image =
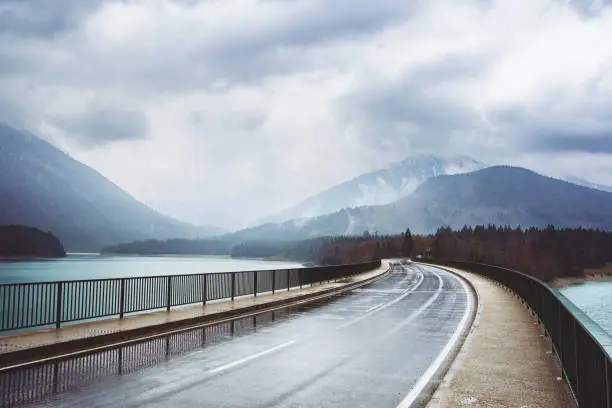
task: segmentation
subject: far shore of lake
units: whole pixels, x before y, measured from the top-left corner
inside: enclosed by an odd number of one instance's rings
[[[589,269],[585,271],[585,275],[581,277],[555,278],[550,284],[553,287],[558,289],[565,288],[572,285],[582,284],[588,282],[599,282],[612,281],[612,267],[608,266],[603,268],[597,269]]]

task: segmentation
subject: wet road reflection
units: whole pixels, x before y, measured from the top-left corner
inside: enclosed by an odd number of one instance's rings
[[[347,295],[338,296],[304,306],[290,308],[211,326],[189,330],[70,359],[57,360],[36,366],[24,368],[0,375],[1,406],[22,405],[76,407],[135,407],[139,406],[168,407],[186,406],[217,407],[321,406],[380,407],[418,403],[425,386],[414,396],[409,395],[420,386],[419,379],[428,372],[461,327],[463,318],[471,307],[471,294],[456,277],[437,269],[412,264],[405,266],[397,265],[387,277]]]

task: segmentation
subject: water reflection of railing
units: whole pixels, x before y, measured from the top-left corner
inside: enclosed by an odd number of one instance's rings
[[[8,331],[43,326],[59,326],[64,323],[115,316],[122,318],[127,314],[159,309],[169,310],[173,307],[224,299],[233,299],[237,297],[292,289],[315,283],[339,279],[368,271],[380,267],[380,261],[365,263],[307,268],[217,273],[88,280],[9,284],[0,285],[0,331]]]
[[[130,374],[166,361],[172,357],[207,347],[234,336],[250,333],[267,324],[285,318],[289,315],[312,306],[305,305],[296,308],[277,310],[221,323],[184,330],[169,334],[153,336],[143,340],[105,347],[94,351],[77,353],[67,357],[62,357],[16,367],[0,369],[0,407],[10,407],[45,400],[56,395],[75,390],[97,380],[104,378]]]

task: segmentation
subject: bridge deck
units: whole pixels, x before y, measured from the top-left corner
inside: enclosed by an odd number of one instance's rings
[[[260,294],[256,297],[248,296],[237,298],[233,301],[229,300],[210,302],[205,305],[200,304],[172,309],[168,311],[164,310],[131,315],[126,316],[122,319],[112,318],[68,325],[58,329],[52,328],[33,330],[11,334],[0,335],[0,355],[20,350],[35,348],[108,334],[145,328],[151,328],[168,323],[185,321],[190,319],[199,318],[213,321],[216,315],[225,314],[233,311],[237,314],[255,306],[264,306],[268,304],[290,300],[294,298],[317,294],[335,288],[340,288],[349,284],[368,280],[387,271],[388,265],[384,264],[379,269],[349,278],[342,282],[333,282],[322,284],[316,284],[302,289],[280,290],[275,293]]]
[[[449,268],[458,272],[473,284],[479,295],[481,307],[479,315],[474,323],[473,330],[446,377],[426,408],[453,407],[547,407],[564,408],[575,407],[565,382],[557,379],[561,375],[560,368],[551,354],[550,342],[542,335],[542,331],[537,324],[537,319],[530,314],[515,297],[501,287],[477,275]]]

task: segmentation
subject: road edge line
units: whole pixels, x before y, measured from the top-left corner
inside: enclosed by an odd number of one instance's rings
[[[475,323],[480,315],[482,308],[480,297],[476,288],[471,281],[460,274],[450,269],[433,264],[414,262],[414,263],[435,268],[449,273],[469,287],[472,297],[473,306],[466,323],[463,329],[455,342],[451,347],[446,356],[444,361],[440,364],[430,376],[427,382],[417,394],[412,397],[412,401],[407,401],[412,391],[408,393],[404,399],[397,405],[397,408],[406,408],[415,406],[424,407],[430,402],[433,396],[438,389],[444,382],[447,376],[457,361],[457,359],[464,346],[473,335],[476,327]],[[409,405],[405,405],[404,401],[409,402]]]

